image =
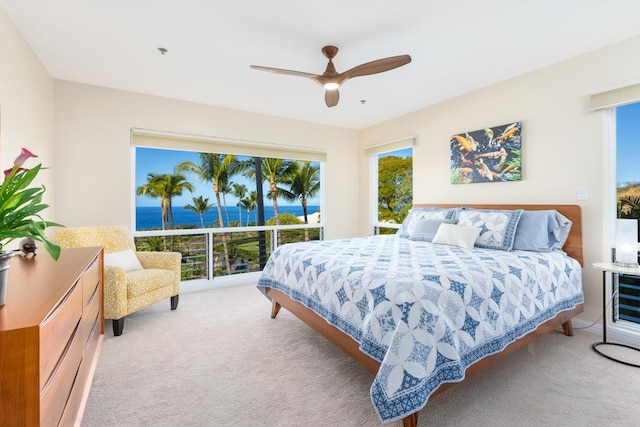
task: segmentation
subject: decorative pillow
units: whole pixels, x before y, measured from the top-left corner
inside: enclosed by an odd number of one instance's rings
[[[432,219],[421,219],[417,220],[413,232],[409,235],[409,239],[412,240],[426,241],[431,242],[438,230],[441,224],[445,223],[448,224],[455,224],[457,220],[451,219],[438,220]]]
[[[396,234],[400,237],[407,238],[413,233],[417,220],[424,219],[439,220],[452,219],[455,213],[455,209],[441,208],[434,207],[432,208],[414,208],[410,209],[405,219]]]
[[[517,225],[523,211],[522,209],[514,210],[499,210],[462,208],[457,211],[457,224],[472,227],[477,227],[481,229],[480,235],[476,241],[474,246],[481,248],[509,251],[513,248],[515,234]]]
[[[104,253],[104,264],[107,265],[117,266],[122,268],[126,271],[141,270],[143,268],[135,254],[132,249],[126,249],[128,250],[118,252],[108,253]]]
[[[550,237],[550,241],[552,245],[552,249],[561,251],[567,239],[572,226],[572,221],[556,211],[555,213],[556,219],[558,222],[558,226],[554,228],[551,233],[553,237]]]
[[[481,231],[480,228],[444,223],[442,223],[439,227],[433,239],[432,243],[455,246],[467,249],[472,249]]]
[[[513,248],[515,250],[526,250],[540,252],[548,252],[554,250],[561,250],[565,243],[572,225],[571,221],[555,210],[541,210],[537,211],[524,211],[517,226]]]

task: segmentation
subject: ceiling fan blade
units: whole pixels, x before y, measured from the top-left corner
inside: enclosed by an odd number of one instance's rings
[[[394,69],[407,64],[411,62],[411,58],[410,55],[400,55],[398,56],[390,57],[373,61],[359,65],[344,72],[339,77],[342,83],[350,78],[380,73]]]
[[[333,63],[333,59],[338,52],[338,48],[334,46],[324,46],[321,51],[329,61],[323,74],[315,74],[291,70],[276,68],[254,65],[250,65],[250,68],[262,71],[280,74],[309,78],[325,88],[325,102],[328,107],[333,107],[337,105],[339,101],[339,95],[338,88],[350,78],[374,74],[391,70],[407,64],[413,59],[408,55],[402,55],[380,59],[359,65],[350,69],[343,73],[337,73]]]
[[[254,65],[250,65],[250,68],[262,71],[288,75],[304,77],[309,78],[315,80],[320,76],[316,74],[309,73],[291,70],[283,69],[268,67]]]
[[[338,89],[334,89],[336,90],[326,90],[325,93],[325,102],[328,108],[329,107],[333,107],[337,105],[339,100],[339,93]]]

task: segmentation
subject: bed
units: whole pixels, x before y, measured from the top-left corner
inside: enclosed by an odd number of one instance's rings
[[[332,342],[375,375],[370,391],[373,405],[383,423],[401,420],[405,427],[417,427],[418,414],[432,396],[482,370],[543,334],[560,327],[567,336],[573,335],[571,319],[582,312],[582,268],[583,262],[581,209],[576,205],[468,205],[437,204],[415,206],[396,235],[308,242],[283,245],[272,253],[258,282],[258,287],[272,302],[272,319],[284,307]],[[536,240],[541,232],[547,240],[540,248]],[[544,218],[546,222],[541,228],[537,218]]]

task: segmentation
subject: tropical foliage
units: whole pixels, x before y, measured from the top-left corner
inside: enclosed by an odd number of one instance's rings
[[[22,167],[28,159],[37,156],[23,147],[21,153],[16,157],[13,167],[4,171],[5,178],[0,187],[0,251],[9,243],[20,238],[27,238],[42,242],[48,253],[57,260],[60,254],[60,247],[47,239],[45,232],[46,228],[54,226],[62,226],[62,225],[44,220],[39,214],[49,206],[41,202],[45,190],[44,186],[28,188],[42,168],[41,163],[30,170]]]
[[[407,157],[403,158],[398,156],[390,155],[391,156],[380,157],[378,161],[378,220],[382,222],[401,223],[406,216],[412,205],[413,198],[412,185],[412,157]]]
[[[193,184],[189,183],[184,176],[180,174],[178,170],[174,168],[174,174],[160,174],[148,173],[147,182],[145,185],[138,187],[137,192],[138,195],[146,195],[151,197],[158,198],[161,207],[162,221],[162,229],[170,228],[174,228],[173,212],[172,207],[172,201],[173,197],[180,196],[186,190],[191,192],[194,188]]]
[[[268,189],[265,196],[273,204],[274,216],[270,221],[276,225],[308,223],[307,203],[321,192],[318,163],[272,158],[242,160],[233,155],[214,153],[199,153],[197,161],[183,161],[177,164],[172,174],[148,173],[147,182],[137,188],[136,193],[154,198],[161,204],[162,229],[175,229],[172,199],[186,191],[193,192],[195,187],[188,178],[211,185],[216,200],[210,203],[203,195],[195,195],[185,209],[199,214],[201,229],[210,226],[224,228],[231,226],[248,226],[251,212],[262,203],[256,191],[252,191],[244,184],[233,181],[234,177],[242,176],[256,183],[258,179],[255,166],[257,161],[261,170],[261,181]],[[253,231],[235,232],[216,233],[213,250],[215,274],[231,274],[242,271],[250,271],[260,267],[260,247],[270,247],[270,233]],[[207,249],[206,235],[171,236],[169,244],[165,239],[148,237],[137,239],[142,248],[150,247],[177,248],[183,253],[183,275],[191,278],[206,277],[208,265],[206,261]],[[319,238],[319,230],[279,230],[278,241],[297,241],[303,235],[305,240]],[[290,202],[298,201],[303,208],[304,222],[290,214],[280,214],[278,207],[278,199]],[[239,220],[230,224],[226,199],[227,193],[236,197]],[[204,213],[213,208],[217,209],[217,218],[212,225],[205,224]],[[244,225],[242,211],[246,212],[246,222]]]
[[[184,209],[192,211],[198,214],[200,219],[201,227],[203,228],[205,227],[204,220],[204,214],[212,207],[216,205],[213,203],[209,203],[209,198],[205,198],[201,195],[193,198],[193,205],[189,204],[184,206]]]
[[[640,218],[640,183],[634,182],[622,184],[617,187],[617,218]]]

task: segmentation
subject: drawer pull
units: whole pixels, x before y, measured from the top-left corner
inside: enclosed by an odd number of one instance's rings
[[[78,279],[65,295],[63,299],[54,309],[51,313],[49,313],[42,323],[42,325],[44,325],[48,323],[64,305],[71,295],[77,286],[79,281]]]
[[[98,327],[98,325],[100,317],[100,312],[99,310],[93,322],[92,327],[90,332],[88,335],[87,340],[84,345],[83,352],[87,352],[86,351],[90,344]]]
[[[86,306],[90,306],[96,295],[99,288],[99,286],[96,286],[100,283],[98,282],[96,282],[96,285],[90,297],[88,302],[87,302]]]

